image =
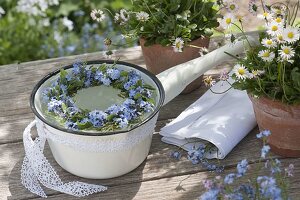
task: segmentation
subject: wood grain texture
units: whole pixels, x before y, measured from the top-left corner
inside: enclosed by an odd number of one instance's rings
[[[197,172],[190,174],[164,178],[156,180],[144,181],[141,183],[135,183],[118,185],[110,187],[110,191],[102,193],[92,195],[88,197],[81,199],[87,199],[91,200],[98,199],[116,199],[120,200],[141,199],[148,199],[171,200],[188,200],[197,199],[201,194],[205,192],[205,189],[202,183],[205,179],[212,179],[215,175],[209,172]],[[289,194],[291,198],[296,200],[299,199],[300,191],[296,189],[299,188],[299,177],[292,177],[290,180],[290,190]],[[62,199],[67,200],[75,198],[68,195],[60,194],[58,195],[49,196],[48,199]],[[295,160],[287,159],[282,161],[283,165],[287,166],[289,163]],[[295,173],[300,173],[300,165],[297,163]],[[257,165],[253,164],[249,166],[254,169]],[[235,169],[231,169],[226,172],[235,172]],[[261,175],[265,175],[262,172]]]

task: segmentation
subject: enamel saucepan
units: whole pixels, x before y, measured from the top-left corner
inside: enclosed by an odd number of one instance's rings
[[[58,77],[59,70],[54,71],[43,78],[34,88],[30,99],[31,107],[36,117],[38,132],[46,137],[54,157],[58,164],[67,171],[75,175],[86,178],[97,179],[103,179],[116,177],[128,173],[137,167],[144,161],[148,154],[151,146],[152,136],[158,116],[160,108],[179,94],[191,82],[211,68],[220,64],[229,58],[225,51],[235,55],[243,51],[244,46],[242,42],[239,42],[233,46],[225,46],[210,53],[204,56],[174,67],[156,76],[144,69],[136,65],[124,62],[118,62],[117,67],[123,70],[135,70],[139,72],[146,83],[150,84],[157,91],[155,99],[156,101],[155,108],[142,122],[127,130],[118,131],[105,133],[101,132],[96,133],[92,132],[74,131],[63,127],[48,119],[43,112],[42,105],[42,92],[47,87]],[[91,65],[95,65],[103,63],[111,64],[115,61],[101,60],[97,61],[91,61],[86,64]],[[65,69],[69,71],[72,66],[66,66]]]

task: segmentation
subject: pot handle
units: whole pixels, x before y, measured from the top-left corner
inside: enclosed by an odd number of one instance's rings
[[[205,55],[182,64],[173,67],[169,69],[164,71],[157,75],[158,78],[161,82],[165,91],[165,96],[166,94],[165,100],[163,105],[167,104],[170,101],[181,93],[187,85],[189,85],[192,81],[196,79],[210,69],[221,64],[232,57],[223,52],[227,52],[233,55],[237,55],[242,53],[245,49],[249,47],[248,41],[247,43],[246,40],[236,42],[235,44],[228,44]],[[247,36],[250,45],[254,45],[258,43],[257,34],[252,36]]]

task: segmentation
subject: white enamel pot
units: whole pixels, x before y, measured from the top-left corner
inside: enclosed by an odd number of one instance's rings
[[[103,179],[116,177],[128,173],[137,167],[144,161],[148,154],[151,145],[152,137],[160,108],[179,94],[191,82],[208,70],[215,66],[220,64],[229,58],[225,51],[235,55],[243,51],[244,47],[243,43],[238,43],[234,46],[225,46],[202,57],[174,67],[155,76],[146,70],[138,66],[124,62],[118,62],[118,67],[127,70],[138,70],[145,82],[156,88],[157,92],[155,110],[143,120],[143,122],[133,127],[129,130],[105,133],[96,133],[76,131],[64,128],[46,119],[42,111],[41,94],[42,92],[58,74],[59,70],[54,71],[46,76],[37,84],[32,93],[30,102],[32,110],[36,116],[38,132],[46,135],[50,147],[53,155],[58,164],[67,171],[75,175],[86,178],[97,179]],[[104,61],[92,61],[87,63],[88,65],[105,63],[110,64],[115,61],[102,60]],[[66,66],[65,69],[71,68],[71,66]]]

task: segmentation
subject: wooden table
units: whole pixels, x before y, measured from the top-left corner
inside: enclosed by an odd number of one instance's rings
[[[187,95],[180,95],[162,108],[159,117],[150,152],[146,160],[135,170],[123,176],[117,178],[105,180],[90,180],[76,177],[66,172],[55,162],[47,145],[45,149],[45,154],[64,182],[75,180],[98,184],[103,184],[109,187],[108,191],[87,197],[86,199],[195,199],[203,193],[204,189],[202,182],[205,178],[213,178],[216,174],[207,171],[199,165],[194,165],[184,157],[179,161],[172,159],[169,155],[172,150],[177,150],[174,146],[165,144],[160,141],[161,137],[158,133],[161,127],[171,120],[175,118],[186,108],[206,91],[206,88],[201,88]],[[35,118],[29,107],[29,96],[35,84],[47,73],[67,64],[73,63],[76,59],[87,60],[103,59],[102,53],[98,52],[76,56],[38,61],[12,65],[0,66],[0,199],[38,199],[38,196],[31,193],[22,186],[20,179],[20,171],[24,155],[22,139],[22,135],[24,128]],[[237,162],[247,157],[252,166],[259,160],[260,150],[262,144],[255,136],[259,129],[255,128],[248,136],[244,138],[224,160],[220,161],[225,167],[225,173],[235,170]],[[290,163],[295,163],[295,176],[291,178],[290,195],[294,199],[300,199],[300,185],[299,181],[300,169],[300,159],[295,159],[279,158],[286,167]],[[141,53],[140,46],[123,50],[119,50],[116,54],[122,60],[144,66],[144,62]],[[49,199],[74,199],[74,197],[51,190],[45,189]],[[207,72],[211,74],[215,74],[220,70],[217,69]]]

